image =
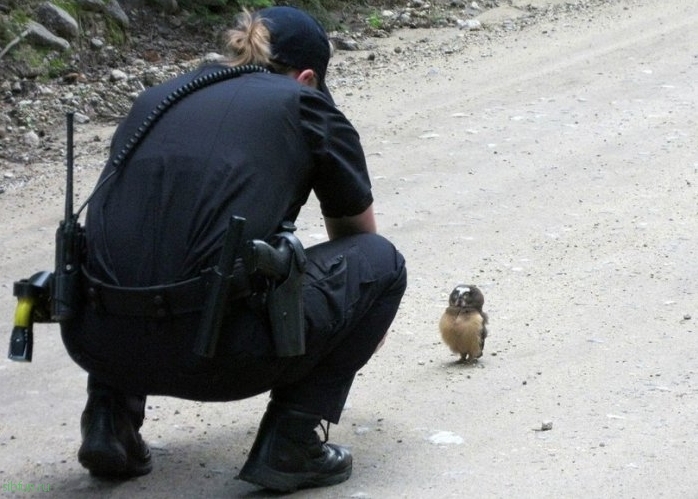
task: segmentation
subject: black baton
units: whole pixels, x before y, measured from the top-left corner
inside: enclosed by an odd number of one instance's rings
[[[209,285],[207,301],[203,310],[199,329],[197,334],[194,351],[198,356],[210,358],[214,356],[224,315],[226,311],[230,281],[229,277],[233,272],[234,266],[241,244],[242,234],[245,223],[245,218],[232,216],[226,233],[218,265],[214,267]]]

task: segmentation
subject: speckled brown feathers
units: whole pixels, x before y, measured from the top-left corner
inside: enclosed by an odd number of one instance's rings
[[[440,320],[439,327],[443,341],[455,353],[460,354],[462,361],[474,361],[482,356],[485,340],[488,334],[486,326],[488,322],[488,315],[483,311],[484,295],[475,285],[458,285],[452,291],[449,298],[449,305],[444,312]]]

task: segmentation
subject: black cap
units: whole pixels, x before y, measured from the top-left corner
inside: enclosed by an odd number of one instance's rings
[[[319,89],[332,100],[332,97],[325,83],[325,78],[331,54],[331,50],[329,40],[323,28],[317,20],[302,10],[293,7],[277,6],[259,10],[255,15],[261,18],[264,24],[270,33],[271,42],[272,60],[295,69],[312,69],[317,75]]]

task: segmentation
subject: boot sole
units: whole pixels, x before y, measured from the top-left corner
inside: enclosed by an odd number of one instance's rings
[[[262,464],[251,466],[244,466],[237,478],[256,485],[269,489],[281,492],[291,492],[299,489],[330,486],[344,482],[350,478],[352,471],[352,466],[350,465],[344,470],[327,475],[314,472],[307,472],[289,473],[277,471]]]
[[[124,457],[124,456],[98,449],[81,449],[78,455],[78,460],[83,467],[89,470],[91,475],[104,478],[128,478],[140,476],[148,474],[152,469],[152,464],[150,461],[144,462],[135,462]]]

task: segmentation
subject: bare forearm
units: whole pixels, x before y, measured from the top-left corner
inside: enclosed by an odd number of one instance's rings
[[[349,217],[335,218],[325,217],[325,223],[328,236],[330,240],[355,234],[362,233],[377,233],[377,228],[373,208],[373,206],[369,206],[365,211],[358,215]]]

